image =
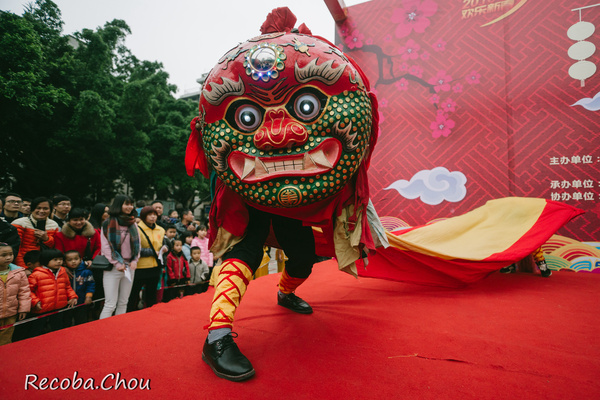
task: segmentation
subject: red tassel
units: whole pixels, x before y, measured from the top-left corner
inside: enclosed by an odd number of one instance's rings
[[[186,171],[189,176],[193,176],[196,169],[198,169],[207,179],[209,176],[207,162],[203,150],[201,146],[202,134],[195,126],[200,122],[200,117],[195,117],[191,122],[190,126],[192,131],[187,144],[185,160]]]

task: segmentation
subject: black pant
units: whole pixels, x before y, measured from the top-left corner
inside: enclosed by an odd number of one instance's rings
[[[81,324],[88,322],[88,313],[92,305],[81,305],[67,310],[63,312],[64,316],[64,323],[65,327],[68,327]]]
[[[185,296],[190,295],[203,293],[207,291],[208,287],[208,283],[199,283],[194,285],[186,287],[185,290]]]
[[[99,269],[92,269],[92,273],[94,278],[95,286],[95,290],[93,296],[93,300],[104,299],[103,276],[103,270]],[[103,308],[104,302],[102,301],[98,301],[93,303],[93,319],[97,320]]]
[[[249,221],[244,238],[223,256],[223,260],[232,259],[239,259],[247,263],[253,273],[258,269],[263,258],[263,247],[270,231],[271,226],[279,244],[288,258],[285,265],[285,269],[290,277],[304,279],[308,277],[312,271],[312,267],[315,261],[315,249],[314,238],[311,226],[303,226],[301,221],[260,211],[252,207],[248,207],[249,211]]]
[[[28,328],[27,338],[31,338],[50,332],[60,330],[64,328],[64,312],[53,314],[48,316],[43,316],[44,314],[34,314],[37,316],[42,316],[43,317],[27,323],[29,330]]]
[[[138,310],[138,305],[140,298],[140,290],[145,286],[143,300],[146,308],[153,306],[157,303],[157,288],[159,280],[160,272],[161,267],[148,268],[136,269],[127,308],[127,312],[135,311]]]

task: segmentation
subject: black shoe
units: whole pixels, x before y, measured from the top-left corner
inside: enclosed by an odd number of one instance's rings
[[[542,278],[543,277],[547,277],[551,276],[552,272],[551,270],[546,267],[546,269],[544,270],[540,270]]]
[[[229,334],[209,345],[208,340],[205,341],[202,354],[202,358],[211,368],[217,376],[232,381],[244,381],[254,376],[255,372],[250,362],[240,351],[238,347],[234,342],[232,334]]]
[[[279,292],[277,296],[277,301],[278,305],[282,306],[300,314],[311,314],[313,311],[310,305],[306,302],[297,296],[293,293],[288,294],[284,294]]]
[[[516,268],[514,264],[511,264],[511,265],[500,269],[499,272],[505,274],[511,273],[515,273],[516,272]]]

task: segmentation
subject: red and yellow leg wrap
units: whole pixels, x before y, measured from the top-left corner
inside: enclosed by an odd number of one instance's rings
[[[235,312],[252,278],[252,272],[245,262],[237,259],[229,259],[222,264],[220,273],[217,278],[217,283],[215,286],[215,293],[212,304],[210,314],[210,323],[207,330],[225,328],[232,328]]]
[[[541,247],[540,247],[533,252],[533,257],[535,262],[540,262],[545,261],[545,258],[544,253]]]
[[[298,287],[307,279],[305,278],[296,278],[289,276],[286,270],[284,270],[281,276],[279,283],[279,289],[282,293],[287,294],[293,293],[296,289]]]

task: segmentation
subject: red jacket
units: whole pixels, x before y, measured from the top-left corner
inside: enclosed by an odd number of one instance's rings
[[[23,260],[23,256],[28,252],[34,250],[40,250],[40,244],[34,235],[35,228],[32,222],[38,222],[32,217],[24,217],[13,221],[12,224],[17,228],[21,241],[19,252],[15,259],[14,264],[25,268],[26,266]],[[54,235],[58,232],[59,228],[58,224],[51,219],[47,219],[45,229],[49,239],[44,244],[50,248],[54,248]]]
[[[183,255],[178,257],[174,255],[170,252],[167,257],[167,263],[168,279],[179,279],[190,278],[189,266],[187,261]]]
[[[55,242],[55,248],[64,253],[71,250],[75,250],[78,251],[82,259],[85,257],[85,251],[89,238],[90,240],[90,247],[92,258],[99,254],[101,248],[100,235],[98,231],[94,229],[91,223],[87,222],[80,235],[76,234],[69,224],[66,222],[61,231],[56,234],[54,238]]]
[[[53,271],[45,267],[36,267],[28,279],[31,292],[31,309],[33,310],[37,303],[41,302],[42,308],[41,312],[46,312],[59,309],[65,307],[70,299],[78,299],[77,295],[71,286],[70,280],[64,267],[60,267],[56,278]]]
[[[29,312],[31,304],[30,291],[27,277],[24,269],[10,263],[6,284],[0,278],[0,319],[2,319],[16,315],[18,313]]]

